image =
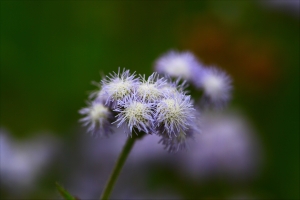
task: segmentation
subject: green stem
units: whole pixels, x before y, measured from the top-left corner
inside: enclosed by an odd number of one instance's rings
[[[141,138],[144,134],[145,133],[139,133],[139,135],[132,134],[134,135],[132,137],[128,137],[124,147],[120,155],[119,156],[112,173],[104,189],[100,198],[100,200],[106,200],[108,199],[111,192],[118,176],[134,144],[136,140],[137,139]]]

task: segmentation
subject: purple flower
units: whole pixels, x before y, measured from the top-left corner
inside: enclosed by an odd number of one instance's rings
[[[115,108],[117,105],[118,100],[121,100],[128,95],[130,95],[137,86],[138,84],[138,80],[139,79],[135,78],[135,73],[131,74],[130,74],[129,70],[125,70],[124,68],[122,72],[120,72],[120,68],[119,68],[117,73],[114,72],[101,81],[102,85],[102,88],[99,93],[97,99],[101,100],[106,99],[106,100],[105,104],[111,107],[111,108]]]
[[[202,103],[206,105],[212,105],[218,108],[225,106],[230,99],[231,97],[231,89],[232,91],[231,79],[226,73],[214,67],[210,67],[212,68],[207,68],[203,69],[203,71],[202,75],[198,80],[195,85],[199,88],[202,88],[204,91],[204,95],[202,99]]]
[[[91,94],[90,98],[92,102],[87,108],[80,110],[80,114],[87,115],[81,121],[88,126],[88,131],[98,135],[106,135],[111,132],[112,124],[116,123],[118,128],[122,126],[127,134],[131,136],[132,132],[144,132],[150,134],[154,133],[161,137],[160,143],[164,145],[167,150],[173,152],[187,147],[187,140],[193,137],[194,133],[199,132],[198,123],[198,113],[194,108],[193,102],[185,89],[187,88],[187,81],[203,91],[202,102],[206,105],[212,105],[216,107],[222,107],[228,102],[231,96],[231,78],[224,72],[215,68],[205,68],[200,64],[192,53],[188,52],[184,52],[170,51],[161,57],[156,61],[155,68],[158,71],[147,77],[141,74],[137,79],[135,73],[130,74],[129,70],[121,70],[119,68],[117,73],[114,72],[99,83],[95,84],[101,89]],[[113,117],[115,117],[115,121],[111,123]],[[157,74],[162,72],[164,76]]]
[[[188,81],[193,81],[198,75],[200,71],[201,67],[200,63],[198,62],[196,58],[193,54],[189,52],[185,52],[169,51],[158,59],[155,63],[155,67],[154,67],[157,72],[168,75],[172,77],[180,77]]]
[[[166,132],[169,136],[170,137],[172,137],[172,135],[177,136],[180,132],[184,132],[188,129],[191,124],[191,122],[194,117],[194,109],[189,95],[181,94],[183,93],[177,93],[179,94],[171,95],[166,95],[164,99],[162,99],[158,104],[157,102],[155,117],[156,126],[160,131],[163,130],[162,132]]]
[[[163,145],[164,145],[165,149],[169,152],[176,152],[180,150],[187,149],[188,147],[187,143],[187,139],[192,138],[193,138],[193,134],[190,134],[187,130],[187,132],[180,131],[176,136],[172,137],[170,137],[167,135],[162,136],[162,137],[159,142],[160,143]]]
[[[257,173],[264,155],[262,151],[260,142],[256,134],[255,129],[245,115],[239,110],[229,110],[219,113],[221,112],[213,111],[202,113],[201,120],[201,134],[195,136],[196,142],[189,145],[194,150],[189,153],[189,155],[184,157],[181,161],[188,175],[197,176],[201,176],[201,180],[205,180],[207,178],[215,178],[220,176],[223,178],[229,178],[229,180],[251,180]]]
[[[201,133],[200,132],[200,114],[197,110],[193,110],[191,114],[195,116],[194,117],[189,119],[190,122],[188,127],[185,131],[181,131],[174,136],[171,136],[166,133],[162,133],[161,136],[159,143],[163,144],[165,148],[168,152],[175,152],[189,148],[189,141],[194,139],[195,134]]]
[[[180,93],[186,94],[188,92],[184,90],[188,87],[188,86],[187,82],[184,79],[182,82],[181,78],[178,78],[174,81],[172,80],[170,76],[166,76],[167,83],[161,88],[163,94],[166,95],[178,95]]]
[[[83,115],[87,115],[79,121],[83,122],[84,126],[88,126],[88,132],[90,132],[95,136],[108,136],[111,132],[112,134],[112,127],[111,123],[112,119],[112,114],[109,108],[102,103],[98,101],[94,101],[90,103],[89,102],[89,106],[80,110],[79,113]]]
[[[132,131],[135,127],[138,131],[142,131],[146,133],[151,133],[153,128],[153,108],[154,104],[152,103],[147,102],[143,99],[137,97],[135,93],[131,95],[126,97],[118,102],[118,106],[117,107],[114,111],[119,113],[116,116],[117,120],[112,123],[118,123],[117,127],[119,127],[124,123],[126,123],[129,129],[130,133],[128,134],[132,135]]]
[[[163,97],[163,93],[161,89],[163,87],[167,84],[167,80],[163,79],[165,78],[160,78],[158,74],[155,71],[153,74],[148,77],[148,79],[145,78],[145,74],[144,76],[141,76],[141,81],[138,86],[136,91],[137,91],[136,95],[146,101],[151,102],[155,102],[159,100]]]

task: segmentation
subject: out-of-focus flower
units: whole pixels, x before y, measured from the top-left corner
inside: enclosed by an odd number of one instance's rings
[[[162,143],[167,151],[170,152],[176,152],[187,148],[187,140],[193,138],[193,132],[186,131],[186,132],[181,131],[174,137],[170,137],[165,135],[160,139],[159,143]]]
[[[59,145],[57,139],[47,134],[42,134],[35,138],[24,141],[17,141],[10,137],[8,133],[2,129],[0,129],[0,168],[1,184],[5,185],[9,189],[11,189],[16,196],[22,195],[23,192],[28,192],[29,190],[34,189],[34,185],[41,174],[42,175],[45,171],[46,167],[52,159]]]
[[[219,108],[225,106],[230,99],[231,97],[231,92],[232,88],[231,83],[231,78],[224,72],[219,69],[215,68],[204,68],[201,77],[197,80],[196,85],[198,88],[202,88],[204,92],[204,96],[203,96],[202,100],[205,105],[209,104]]]
[[[233,112],[220,114],[212,113],[202,113],[201,134],[195,136],[196,142],[191,145],[192,151],[182,157],[183,168],[194,177],[207,177],[225,176],[231,179],[239,179],[250,178],[257,171],[260,161],[261,150],[253,129],[243,115]]]
[[[90,105],[86,108],[80,109],[79,113],[86,116],[80,120],[80,121],[84,123],[85,126],[88,126],[88,132],[90,132],[95,136],[108,136],[111,132],[112,134],[112,126],[111,124],[113,115],[112,114],[108,107],[106,106],[102,103],[96,100],[91,103],[89,103]]]
[[[200,75],[201,71],[201,69],[200,71],[201,66],[194,55],[193,54],[189,52],[184,52],[170,51],[158,58],[155,63],[155,67],[154,67],[157,72],[168,75],[172,77],[180,77],[188,81],[193,81]]]
[[[202,89],[204,93],[201,104],[207,106],[212,106],[217,108],[221,108],[225,106],[231,97],[231,89],[232,91],[231,79],[226,73],[221,70],[214,67],[206,67],[198,62],[196,58],[192,53],[188,52],[182,52],[170,51],[157,60],[155,66],[155,70],[167,76],[172,77],[182,78],[189,82],[198,89]],[[170,92],[174,92],[174,87],[165,86],[166,89],[170,88]],[[164,91],[168,93],[168,90]]]

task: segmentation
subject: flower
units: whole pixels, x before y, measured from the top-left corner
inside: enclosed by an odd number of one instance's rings
[[[141,77],[141,81],[138,86],[137,89],[137,95],[144,100],[151,102],[153,102],[157,101],[163,97],[163,93],[161,89],[162,87],[166,85],[166,81],[164,78],[160,78],[158,74],[154,72],[153,74],[148,77],[148,79],[145,78],[145,74],[144,76],[139,76]]]
[[[201,176],[201,180],[205,180],[207,178],[214,178],[219,177],[226,178],[230,180],[241,180],[252,179],[257,173],[264,155],[255,129],[241,110],[228,110],[224,112],[215,111],[207,111],[202,113],[201,118],[201,134],[198,135],[194,134],[196,142],[189,145],[193,150],[187,156],[185,155],[181,160],[182,165],[187,172],[187,176],[191,175],[193,177]]]
[[[188,86],[187,82],[184,79],[182,82],[181,78],[178,78],[174,81],[172,80],[170,76],[166,76],[167,83],[161,88],[163,94],[174,95],[176,95],[180,93],[186,93],[188,92],[184,90],[188,87]]]
[[[156,127],[157,127],[164,132],[166,131],[170,138],[172,135],[176,136],[181,132],[185,132],[191,124],[190,123],[194,117],[194,110],[193,105],[191,102],[190,96],[180,93],[173,95],[166,95],[165,98],[160,101],[157,105],[155,116]]]
[[[96,100],[96,101],[91,102],[87,108],[84,108],[79,111],[79,113],[86,116],[80,120],[80,121],[84,123],[85,126],[89,126],[87,131],[92,133],[92,135],[99,136],[108,136],[112,131],[111,120],[112,122],[112,114],[108,107],[106,106],[102,103]]]
[[[204,96],[202,99],[202,103],[206,105],[212,105],[218,107],[222,107],[227,104],[231,97],[231,92],[232,88],[231,83],[231,78],[224,72],[214,67],[210,67],[212,68],[205,68],[203,71],[202,75],[199,79],[196,84],[198,88],[202,88],[204,91]]]
[[[44,132],[40,132],[36,137],[21,140],[17,140],[13,138],[11,133],[1,128],[0,129],[0,165],[1,187],[8,189],[7,191],[15,194],[14,198],[22,199],[24,195],[35,190],[38,182],[44,175],[47,170],[49,165],[53,162],[54,157],[61,151],[60,141],[52,134]]]
[[[155,63],[155,67],[154,67],[157,72],[168,75],[172,77],[180,77],[184,79],[189,81],[193,81],[198,75],[200,72],[201,66],[194,55],[191,53],[186,51],[186,52],[169,51],[158,59]]]
[[[173,152],[187,147],[187,140],[193,137],[194,133],[199,132],[198,123],[198,112],[194,108],[193,102],[190,95],[188,95],[186,90],[188,81],[203,91],[202,103],[209,104],[220,107],[226,104],[230,98],[231,94],[231,78],[224,72],[215,68],[205,68],[200,64],[192,53],[188,52],[182,52],[170,51],[157,60],[155,67],[158,72],[154,72],[147,79],[145,75],[140,75],[137,79],[134,71],[133,75],[127,70],[119,68],[117,73],[113,72],[99,83],[95,83],[101,89],[90,95],[91,102],[87,108],[80,110],[80,114],[87,115],[80,120],[89,126],[88,131],[98,135],[107,135],[111,133],[112,125],[116,123],[118,128],[122,126],[127,134],[131,135],[132,131],[144,132],[148,134],[155,134],[161,137],[160,143],[164,145],[167,150]],[[163,77],[157,73],[164,73]],[[111,122],[113,117],[115,117],[115,121]],[[175,80],[171,77],[178,77]]]
[[[194,139],[194,135],[200,133],[200,114],[199,110],[193,109],[190,113],[191,117],[186,120],[190,121],[188,123],[187,129],[183,130],[183,129],[179,131],[176,135],[170,135],[165,132],[162,132],[161,137],[159,143],[161,143],[168,152],[175,152],[186,149],[189,147],[189,141]]]
[[[146,133],[151,133],[151,132],[153,128],[153,109],[152,109],[154,104],[148,102],[143,99],[137,97],[136,93],[135,93],[131,95],[118,102],[118,106],[114,111],[119,113],[116,116],[117,120],[112,123],[118,123],[117,127],[120,127],[125,121],[128,126],[131,135],[133,128],[137,128],[139,130],[137,131],[142,131]]]
[[[135,78],[135,73],[131,74],[130,74],[129,70],[125,70],[124,68],[122,72],[121,72],[119,67],[118,72],[118,73],[113,72],[112,74],[108,74],[111,76],[106,76],[106,79],[105,79],[101,81],[102,85],[102,89],[99,92],[97,99],[106,99],[106,100],[105,104],[114,109],[117,105],[118,100],[121,100],[128,95],[132,94],[131,93],[137,85],[139,80]]]
[[[186,134],[186,133],[182,131],[181,131],[174,137],[170,137],[166,135],[164,136],[162,136],[161,140],[158,142],[161,143],[165,146],[165,149],[169,152],[176,152],[180,150],[186,149],[187,147],[187,143],[186,143],[188,138],[193,135]]]

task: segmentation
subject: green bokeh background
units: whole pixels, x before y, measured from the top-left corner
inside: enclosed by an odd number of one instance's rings
[[[78,126],[78,110],[84,106],[88,92],[94,90],[95,86],[91,85],[92,80],[99,81],[102,73],[106,74],[120,67],[128,68],[139,73],[151,74],[154,60],[169,49],[192,50],[199,59],[208,64],[216,64],[233,76],[235,90],[232,105],[244,109],[259,132],[265,154],[261,176],[248,186],[255,196],[266,198],[289,199],[299,199],[299,193],[299,52],[299,16],[265,7],[254,1],[118,1],[1,1],[1,72],[0,76],[1,97],[0,127],[5,128],[17,138],[21,139],[34,136],[40,131],[50,131],[62,138],[72,138],[73,128]],[[171,172],[174,182],[168,181],[163,176],[154,184],[167,184],[176,189],[176,183],[181,183]],[[215,186],[207,196],[217,198],[221,190]],[[188,188],[189,194],[197,194],[198,188]],[[187,197],[194,197],[184,194],[188,192],[182,188],[182,193]],[[44,198],[43,193],[38,193],[38,198]],[[158,170],[156,177],[160,175]],[[54,183],[48,187],[54,187]]]

